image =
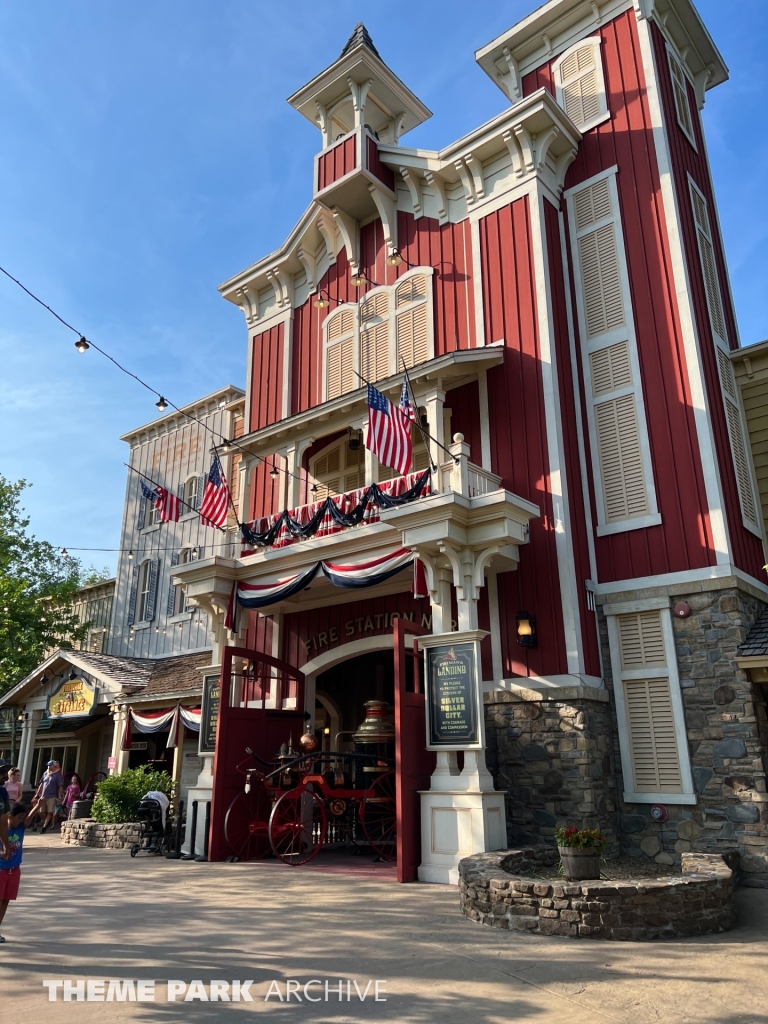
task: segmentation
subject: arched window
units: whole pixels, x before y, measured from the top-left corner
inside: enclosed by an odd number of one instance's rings
[[[171,615],[177,615],[183,613],[186,609],[185,588],[183,584],[179,583],[174,585],[173,590],[173,602],[169,601],[169,611]],[[184,565],[194,560],[194,551],[188,547],[179,551],[177,558],[173,560],[176,565]]]
[[[574,124],[583,132],[593,127],[609,116],[606,97],[600,48],[601,40],[598,35],[580,41],[563,53],[553,66],[557,100]]]
[[[328,401],[359,387],[354,371],[355,362],[356,309],[350,305],[339,309],[326,319],[326,394]]]
[[[322,500],[331,495],[352,491],[365,486],[365,451],[361,443],[351,448],[349,436],[345,436],[320,451],[310,462],[310,476],[313,483],[317,485],[317,491],[310,496],[312,501]]]

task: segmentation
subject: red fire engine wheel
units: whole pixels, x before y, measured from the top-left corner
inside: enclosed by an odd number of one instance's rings
[[[271,807],[271,798],[261,779],[253,781],[249,792],[241,792],[235,797],[227,811],[224,825],[225,837],[233,853],[241,860],[261,859],[269,854],[270,848],[268,833],[268,824]]]
[[[294,866],[305,864],[318,854],[325,840],[327,820],[324,804],[318,795],[310,789],[301,787],[286,792],[275,802],[269,821],[269,840],[274,854],[285,863]]]
[[[378,777],[365,793],[362,799],[360,816],[363,830],[371,846],[386,860],[395,861],[397,856],[396,783],[394,771],[389,771]]]

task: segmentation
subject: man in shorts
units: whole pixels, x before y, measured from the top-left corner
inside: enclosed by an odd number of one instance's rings
[[[25,804],[15,803],[11,808],[9,814],[2,816],[7,827],[7,844],[4,857],[0,859],[0,924],[2,924],[9,902],[16,899],[18,895],[20,878],[23,842],[26,825],[32,816],[32,812],[28,813]],[[0,934],[0,943],[5,942],[5,938]]]
[[[45,833],[50,824],[52,827],[55,822],[55,813],[57,804],[61,802],[64,792],[64,782],[59,763],[51,759],[47,764],[46,770],[41,778],[36,795],[39,799],[37,809],[43,817],[43,824],[41,832]]]

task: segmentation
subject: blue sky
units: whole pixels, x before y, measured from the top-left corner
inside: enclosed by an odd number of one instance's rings
[[[180,405],[226,383],[244,383],[246,334],[241,313],[218,296],[217,284],[279,245],[311,199],[311,166],[320,136],[284,99],[335,59],[356,22],[363,18],[382,56],[433,111],[434,117],[407,137],[407,144],[441,147],[505,108],[505,99],[474,62],[472,52],[534,8],[532,0],[472,6],[470,25],[465,4],[430,5],[300,1],[290,4],[163,0],[154,3],[2,1],[0,5],[0,263],[74,324]],[[64,546],[117,547],[124,491],[126,447],[118,436],[156,415],[152,397],[93,352],[81,357],[73,347],[74,336],[5,279],[0,282],[0,358],[3,386],[0,414],[0,474],[32,482],[25,500],[36,535]],[[730,82],[709,93],[704,115],[743,344],[768,338],[766,275],[768,148],[766,101],[768,90],[768,5],[762,0],[700,0],[699,8],[731,71]],[[98,565],[114,565],[114,555],[83,555]]]

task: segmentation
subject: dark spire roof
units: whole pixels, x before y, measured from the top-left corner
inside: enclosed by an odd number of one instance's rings
[[[370,49],[380,60],[382,59],[375,46],[368,31],[362,22],[358,22],[343,49],[340,55],[340,58],[360,45],[364,45]]]

